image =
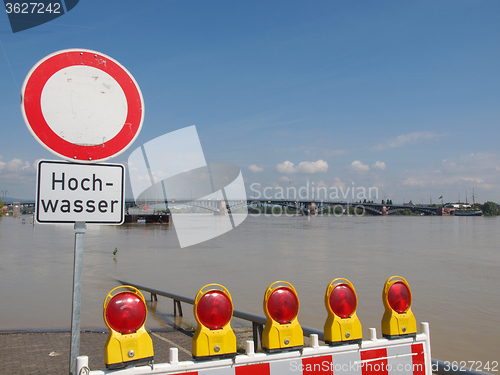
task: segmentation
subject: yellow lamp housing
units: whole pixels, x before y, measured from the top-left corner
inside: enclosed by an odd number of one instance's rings
[[[328,316],[324,326],[324,341],[331,346],[358,343],[362,342],[362,326],[356,314],[357,304],[357,296],[354,288],[351,282],[346,279],[340,278],[336,278],[327,286],[325,296],[325,306],[328,313]]]
[[[236,336],[231,328],[230,323],[233,312],[233,305],[231,297],[227,289],[221,285],[217,284],[208,284],[199,290],[196,296],[194,304],[194,315],[198,324],[194,335],[192,339],[192,354],[194,359],[199,360],[217,358],[226,358],[236,356],[237,347],[236,342]]]
[[[153,342],[144,327],[147,316],[147,309],[145,299],[139,290],[130,286],[120,286],[110,291],[104,300],[103,313],[105,323],[109,329],[109,334],[104,349],[104,354],[105,364],[108,369],[114,369],[132,366],[142,363],[152,363],[154,359]]]
[[[265,351],[270,353],[302,349],[304,345],[303,335],[303,331],[297,319],[299,308],[299,300],[295,289],[290,283],[282,281],[276,281],[269,286],[265,293],[263,306],[267,321],[262,334],[262,346]]]
[[[416,320],[411,310],[412,296],[410,288],[407,282],[403,277],[397,276],[392,276],[385,283],[382,297],[385,310],[382,320],[382,332],[383,336],[390,339],[394,338],[409,337],[415,337],[417,332]]]

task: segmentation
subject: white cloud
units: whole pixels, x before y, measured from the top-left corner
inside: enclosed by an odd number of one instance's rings
[[[11,198],[24,198],[33,196],[35,192],[35,187],[37,160],[32,165],[30,162],[15,158],[6,162],[0,160],[0,180],[2,183],[1,190],[8,190],[8,196]]]
[[[277,164],[276,168],[279,173],[288,174],[293,174],[297,172],[297,170],[292,162],[289,161],[285,161],[285,162]]]
[[[264,169],[261,167],[259,167],[255,164],[253,164],[248,167],[251,172],[258,173],[263,171]]]
[[[424,131],[422,132],[414,132],[406,134],[399,135],[396,137],[390,138],[376,145],[371,148],[372,151],[379,151],[391,148],[396,148],[404,146],[409,144],[413,144],[418,143],[423,141],[427,141],[435,139],[440,138],[447,134],[439,134],[432,131]]]
[[[426,182],[413,177],[408,177],[410,178],[405,179],[402,183],[403,186],[407,186],[414,187],[419,186],[417,187],[422,187],[426,185]]]
[[[276,168],[279,173],[286,174],[294,174],[298,172],[300,173],[307,174],[326,173],[329,167],[327,162],[321,159],[314,162],[309,162],[305,161],[300,163],[297,167],[291,161],[286,161],[277,165]]]
[[[282,176],[280,179],[280,181],[286,182],[288,183],[290,181],[289,177],[285,176]]]
[[[315,162],[302,162],[298,165],[297,170],[301,173],[309,174],[322,173],[326,173],[328,169],[328,164],[327,162],[320,159],[321,160],[319,160]]]
[[[21,172],[30,171],[31,167],[30,163],[27,161],[24,162],[20,159],[15,158],[10,161],[6,163],[5,164],[3,168],[4,169],[9,172]]]
[[[402,176],[401,185],[406,187],[423,188],[438,188],[439,195],[444,195],[452,199],[460,193],[463,195],[467,189],[470,198],[471,191],[475,188],[476,194],[481,202],[485,197],[484,191],[500,190],[500,155],[491,153],[479,153],[477,154],[469,154],[456,158],[444,159],[439,169],[432,171],[420,170],[422,171],[408,171]]]
[[[4,176],[8,175],[11,177],[16,175],[20,176],[21,175],[33,174],[36,170],[37,161],[32,165],[27,161],[22,161],[21,159],[15,158],[7,162],[2,162],[0,156],[0,173]]]
[[[346,183],[342,181],[339,177],[336,177],[332,186],[340,189],[345,189],[346,187]]]
[[[379,169],[384,170],[386,169],[386,165],[385,162],[377,161],[371,166],[374,168],[375,168]]]
[[[444,169],[451,172],[463,172],[467,171],[472,172],[478,172],[480,171],[484,174],[488,173],[495,174],[500,170],[500,159],[498,154],[490,153],[479,153],[475,154],[471,153],[471,154],[462,155],[461,157],[457,158],[444,159],[443,161]]]
[[[360,161],[358,160],[356,160],[352,162],[349,168],[353,171],[356,172],[360,173],[362,172],[366,172],[370,170],[370,168],[369,166],[364,164]]]

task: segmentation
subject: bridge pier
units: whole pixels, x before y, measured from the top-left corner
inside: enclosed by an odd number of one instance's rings
[[[303,215],[307,215],[314,216],[317,214],[316,210],[316,206],[315,202],[310,202],[312,203],[308,203],[304,204],[304,206]]]
[[[20,218],[21,212],[20,202],[14,202],[13,205],[13,217],[16,218]]]
[[[224,216],[227,215],[227,209],[226,202],[223,200],[218,200],[220,201],[216,201],[217,209],[219,209],[219,212],[214,212],[214,215]]]
[[[382,206],[382,216],[387,216],[387,208],[384,204],[384,206]]]
[[[436,213],[437,216],[450,216],[450,211],[444,209],[444,207],[439,207]]]

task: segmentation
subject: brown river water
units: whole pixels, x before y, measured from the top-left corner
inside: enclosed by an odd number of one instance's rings
[[[363,326],[364,337],[368,337],[368,328],[377,328],[379,337],[383,312],[382,289],[387,278],[394,275],[403,276],[408,281],[413,293],[412,309],[418,322],[430,322],[432,358],[454,361],[500,362],[500,217],[429,217],[425,216],[349,217],[295,217],[262,215],[247,218],[241,225],[223,235],[197,245],[181,249],[173,225],[130,224],[119,226],[89,226],[84,236],[84,257],[82,307],[82,329],[105,329],[102,313],[102,304],[107,293],[118,284],[114,278],[194,298],[197,291],[207,283],[223,284],[230,292],[236,309],[263,315],[262,301],[267,286],[277,280],[290,281],[297,291],[300,301],[299,323],[322,330],[327,315],[324,303],[325,288],[336,277],[348,278],[356,289],[359,301],[357,312]],[[71,313],[74,229],[67,225],[31,225],[31,215],[17,219],[6,217],[0,218],[0,331],[70,329]],[[173,302],[160,296],[155,311],[151,309],[146,324],[147,328],[167,327],[173,320]],[[190,305],[183,304],[185,323],[195,325]],[[240,320],[232,325],[249,325]]]

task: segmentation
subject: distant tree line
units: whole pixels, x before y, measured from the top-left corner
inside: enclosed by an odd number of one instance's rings
[[[489,201],[488,201],[481,205],[480,205],[482,210],[485,215],[498,215],[500,212],[497,204],[493,202]]]

